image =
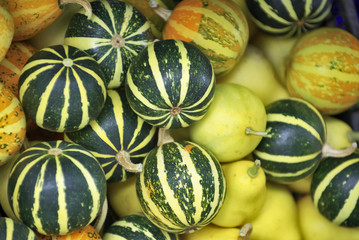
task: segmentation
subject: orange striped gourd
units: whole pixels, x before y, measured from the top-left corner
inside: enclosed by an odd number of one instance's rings
[[[0,83],[0,166],[3,165],[11,159],[20,149],[24,141],[26,133],[26,122],[25,115],[19,100],[7,87]]]
[[[3,0],[0,0],[0,61],[4,59],[9,47],[10,47],[14,34],[14,23],[12,15],[11,15],[7,6]]]
[[[292,49],[286,75],[286,85],[290,95],[304,99],[314,105],[322,114],[338,114],[348,109],[358,102],[359,98],[359,41],[353,35],[346,31],[339,28],[329,27],[322,27],[307,33],[303,35]]]
[[[13,41],[10,46],[6,54],[4,59],[0,63],[0,82],[4,84],[7,87],[14,93],[17,98],[18,96],[18,82],[20,73],[23,67],[27,61],[36,51],[34,47],[28,43],[24,41]]]
[[[248,42],[249,35],[248,24],[243,12],[237,5],[228,0],[183,0],[175,7],[164,28],[163,39],[176,39],[191,43],[203,51],[212,63],[214,71],[217,76],[224,74],[234,67],[235,64],[243,54]]]
[[[44,235],[37,233],[37,238],[38,236],[39,240],[96,240],[101,240],[102,238],[101,236],[92,225],[88,225],[76,231],[63,235]]]

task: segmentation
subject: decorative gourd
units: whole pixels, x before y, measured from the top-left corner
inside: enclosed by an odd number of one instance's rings
[[[169,233],[159,228],[143,215],[137,214],[132,214],[123,217],[111,224],[105,232],[103,236],[103,240],[128,239],[136,239],[157,240],[177,240],[179,239],[177,234]]]
[[[249,36],[248,23],[241,9],[235,4],[228,0],[213,0],[209,1],[195,0],[183,0],[176,5],[163,30],[163,39],[176,39],[191,43],[200,49],[210,60],[213,66],[216,77],[229,71],[242,56],[248,42]]]
[[[13,17],[15,29],[14,34],[13,41],[20,41],[29,39],[35,36],[35,35],[48,27],[59,18],[63,11],[64,4],[73,3],[77,3],[82,5],[86,10],[88,15],[92,14],[91,13],[91,7],[87,0],[6,0],[10,12]]]
[[[348,32],[339,28],[325,27],[321,28],[308,32],[299,39],[292,49],[289,59],[289,64],[286,69],[286,86],[291,96],[302,98],[315,106],[322,114],[338,114],[345,111],[359,101],[359,70],[356,68],[359,63],[359,40]]]
[[[128,71],[125,87],[128,101],[131,107],[139,116],[152,125],[167,129],[187,127],[192,123],[201,119],[207,111],[213,99],[215,84],[215,79],[213,69],[209,60],[198,48],[191,44],[180,40],[161,40],[155,42],[147,47],[133,59]]]
[[[4,59],[13,39],[15,29],[14,28],[14,21],[9,9],[3,0],[1,1],[0,2],[0,37],[1,35],[0,42],[0,62]]]
[[[87,226],[71,233],[64,235],[44,235],[36,233],[39,239],[40,240],[95,240],[100,240],[102,239],[101,236],[95,229],[92,225],[87,225]]]
[[[24,41],[13,41],[10,46],[6,54],[4,59],[0,63],[0,82],[4,84],[6,87],[10,88],[18,99],[18,86],[19,76],[22,69],[28,60],[37,50],[30,44]]]
[[[96,0],[91,2],[93,16],[89,18],[81,11],[73,15],[66,31],[64,43],[78,48],[85,51],[97,61],[103,70],[109,83],[107,88],[115,88],[123,85],[125,80],[125,75],[133,57],[143,50],[149,43],[153,42],[153,37],[150,25],[147,19],[135,8],[131,5],[121,1],[115,0]]]
[[[99,65],[94,59],[84,52],[74,47],[65,45],[55,45],[41,50],[37,52],[30,58],[21,71],[19,81],[19,97],[25,112],[30,119],[40,127],[50,131],[59,132],[74,131],[84,128],[88,123],[99,115],[104,105],[106,98],[106,82],[104,82],[104,75]]]
[[[0,82],[0,166],[6,163],[15,156],[16,153],[18,153],[25,139],[26,129],[26,120],[24,112],[20,102],[12,92],[2,84]]]
[[[304,178],[312,173],[316,168],[322,158],[322,149],[326,139],[326,128],[324,120],[319,112],[309,103],[303,100],[294,98],[288,98],[275,101],[270,104],[266,107],[267,117],[267,134],[261,141],[253,152],[253,157],[260,160],[262,168],[265,171],[267,178],[273,181],[284,183],[290,183]]]
[[[88,126],[81,130],[68,133],[65,134],[64,139],[78,144],[89,150],[98,160],[103,168],[108,182],[119,182],[124,181],[133,174],[142,170],[142,162],[147,153],[156,146],[158,137],[156,128],[145,122],[134,113],[128,104],[124,90],[108,90],[108,96],[104,107],[99,116],[94,120],[90,122]]]
[[[95,157],[87,150],[79,145],[59,140],[57,141],[41,142],[30,147],[21,154],[12,167],[9,178],[8,189],[8,195],[10,204],[17,218],[38,233],[46,235],[55,234],[60,235],[64,235],[84,227],[92,222],[100,212],[106,196],[106,180],[103,170]]]
[[[30,240],[39,240],[34,231],[20,221],[14,220],[8,217],[0,217],[0,239],[4,239],[4,240],[8,239],[15,240],[25,240],[23,239]]]
[[[211,222],[218,212],[223,202],[226,192],[226,182],[220,165],[217,159],[212,154],[193,142],[187,141],[179,141],[177,142],[167,142],[153,149],[146,157],[143,164],[143,171],[137,176],[136,189],[137,195],[144,213],[156,226],[166,231],[180,234],[197,230],[205,226]]]
[[[330,0],[304,0],[298,1],[276,0],[246,0],[247,7],[255,24],[262,30],[269,34],[290,37],[302,34],[310,30],[320,27],[331,11],[332,1]]]
[[[359,227],[359,208],[358,204],[359,196],[358,192],[359,172],[359,152],[357,151],[348,156],[341,158],[337,158],[329,157],[321,161],[313,176],[311,183],[311,196],[315,206],[322,215],[332,222],[340,226],[351,227]]]

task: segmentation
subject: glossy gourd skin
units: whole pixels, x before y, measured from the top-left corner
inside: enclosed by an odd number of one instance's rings
[[[34,231],[27,226],[23,223],[17,220],[7,217],[0,217],[0,239],[22,240],[26,239],[29,240],[39,240]]]

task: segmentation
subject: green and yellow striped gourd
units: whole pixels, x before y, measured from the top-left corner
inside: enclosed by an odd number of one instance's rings
[[[89,150],[97,159],[103,168],[108,182],[120,182],[124,181],[135,172],[141,171],[142,167],[142,162],[146,155],[152,148],[156,147],[158,137],[157,128],[145,122],[133,112],[128,103],[126,97],[124,90],[116,89],[110,89],[103,109],[97,119],[90,122],[88,126],[81,130],[67,133],[63,136],[65,140],[79,144]]]
[[[95,157],[87,150],[79,145],[60,140],[57,141],[41,142],[32,146],[23,152],[16,160],[10,172],[8,186],[8,196],[10,205],[16,217],[25,224],[38,233],[45,235],[64,235],[84,227],[92,222],[98,215],[106,198],[106,180],[103,170]]]
[[[5,240],[39,240],[34,231],[27,226],[23,223],[17,220],[7,217],[0,217],[0,239]]]
[[[83,51],[71,46],[63,45],[55,45],[40,50],[33,55],[27,62],[20,73],[19,82],[19,98],[23,106],[26,115],[35,123],[40,127],[50,131],[59,132],[75,131],[83,128],[92,120],[98,116],[104,105],[106,98],[106,84],[102,70],[96,61]]]
[[[73,15],[70,21],[67,29],[65,35],[64,43],[78,48],[85,51],[97,61],[103,70],[106,78],[109,83],[107,88],[115,88],[123,85],[125,81],[126,73],[133,58],[149,44],[153,42],[153,37],[150,24],[144,15],[130,4],[117,0],[97,0],[91,1],[92,13],[90,19],[82,9]]]
[[[166,129],[181,128],[186,127],[196,121],[200,120],[206,113],[213,99],[215,87],[215,78],[212,66],[208,59],[198,48],[191,44],[178,40],[159,40],[147,47],[138,55],[133,60],[127,73],[127,77],[125,86],[127,98],[131,107],[139,116],[152,125]]]
[[[254,159],[260,159],[262,168],[265,172],[268,179],[278,182],[285,183],[293,182],[304,178],[310,174],[313,173],[322,158],[322,149],[326,139],[326,126],[322,114],[309,103],[303,100],[295,98],[287,98],[279,100],[273,102],[266,107],[267,117],[267,135],[263,137],[259,144],[253,152]]]
[[[180,234],[197,230],[209,224],[216,215],[223,203],[226,192],[226,183],[221,166],[216,158],[209,152],[200,146],[192,142],[186,141],[179,141],[177,142],[167,142],[153,149],[146,157],[143,164],[143,171],[137,176],[136,187],[137,195],[144,213],[156,226],[166,231]]]

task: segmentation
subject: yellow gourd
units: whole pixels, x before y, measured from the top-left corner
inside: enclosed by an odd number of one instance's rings
[[[4,0],[0,0],[0,62],[4,59],[13,39],[14,33],[15,31],[14,22],[13,18],[5,1]]]

